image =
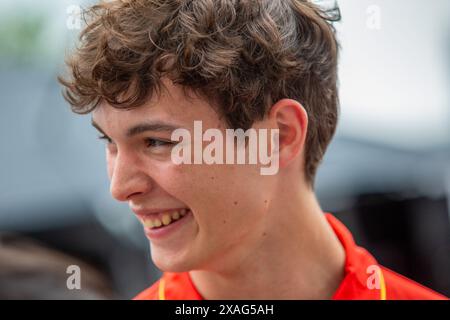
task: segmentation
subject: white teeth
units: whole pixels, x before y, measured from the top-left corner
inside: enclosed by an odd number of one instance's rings
[[[154,226],[152,220],[145,220],[144,225],[149,228],[152,228]]]
[[[160,227],[162,224],[161,220],[157,219],[153,220],[153,223],[154,227]]]
[[[177,211],[173,211],[172,213],[164,213],[161,218],[160,220],[159,218],[153,219],[149,219],[144,221],[144,226],[150,228],[157,228],[162,226],[166,226],[172,223],[172,222],[180,219],[188,213],[188,209],[181,209]]]
[[[170,215],[168,214],[164,214],[162,217],[162,221],[163,225],[167,225],[170,224],[170,223],[172,220]]]
[[[171,216],[173,220],[178,220],[180,217],[180,213],[178,211],[174,211]]]

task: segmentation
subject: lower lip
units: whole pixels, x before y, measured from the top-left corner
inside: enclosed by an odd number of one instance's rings
[[[170,235],[175,233],[184,225],[191,219],[192,214],[190,210],[188,210],[185,216],[184,216],[180,219],[166,226],[165,226],[158,228],[152,228],[144,227],[144,231],[147,237],[151,240],[155,240],[164,238],[170,236]]]

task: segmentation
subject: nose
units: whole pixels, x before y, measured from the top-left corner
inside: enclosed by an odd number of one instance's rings
[[[109,159],[110,191],[114,198],[119,201],[128,201],[134,195],[142,194],[150,191],[151,187],[151,179],[141,170],[137,164],[137,160],[130,156],[122,153],[123,154],[118,153],[113,159]]]

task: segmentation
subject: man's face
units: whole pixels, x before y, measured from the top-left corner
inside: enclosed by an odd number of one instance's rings
[[[162,95],[151,99],[143,106],[129,110],[118,110],[104,103],[94,110],[93,121],[112,142],[107,143],[106,154],[111,193],[118,201],[126,201],[142,223],[157,217],[161,218],[164,212],[170,214],[179,209],[185,209],[187,214],[159,231],[145,228],[147,235],[150,239],[152,258],[157,267],[165,271],[179,272],[204,268],[220,268],[229,263],[239,263],[260,241],[266,228],[265,217],[275,183],[274,176],[261,176],[259,165],[239,164],[176,164],[172,161],[171,152],[175,143],[170,143],[172,130],[169,126],[176,128],[186,128],[194,138],[194,121],[202,121],[203,131],[210,128],[220,129],[225,134],[226,123],[205,100],[193,95],[190,99],[186,99],[182,89],[166,81],[167,92],[163,90]],[[147,124],[165,124],[144,128],[152,130],[129,130]],[[253,126],[264,127],[264,122],[259,122]]]

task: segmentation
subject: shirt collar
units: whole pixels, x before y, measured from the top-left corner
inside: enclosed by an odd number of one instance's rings
[[[357,246],[350,231],[336,218],[332,214],[325,213],[327,220],[344,248],[346,255],[344,270],[345,275],[343,280],[333,296],[332,300],[351,299],[380,300],[381,296],[381,288],[384,287],[384,280],[381,273],[376,275],[383,284],[378,288],[369,288],[368,282],[373,274],[373,272],[382,272],[377,262],[373,256],[362,247]]]

